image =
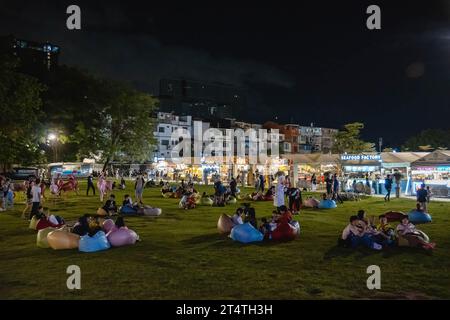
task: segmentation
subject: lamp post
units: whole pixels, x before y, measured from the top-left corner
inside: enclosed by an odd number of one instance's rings
[[[48,140],[53,149],[54,155],[54,162],[57,162],[58,155],[57,154],[57,142],[58,138],[56,134],[52,133],[51,132],[48,136]]]

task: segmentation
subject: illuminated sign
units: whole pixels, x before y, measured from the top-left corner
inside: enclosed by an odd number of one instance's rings
[[[360,161],[364,160],[375,161],[380,161],[381,159],[381,155],[379,154],[342,154],[340,158],[343,161]]]

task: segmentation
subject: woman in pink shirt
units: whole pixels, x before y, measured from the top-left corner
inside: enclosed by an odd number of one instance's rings
[[[401,222],[397,227],[396,229],[397,233],[407,239],[411,247],[421,247],[427,250],[431,250],[435,248],[435,243],[429,243],[423,240],[422,236],[421,235],[413,224],[409,222],[409,220],[407,216],[405,216],[401,221]]]

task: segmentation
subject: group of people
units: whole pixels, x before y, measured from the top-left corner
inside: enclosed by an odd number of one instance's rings
[[[364,246],[376,250],[381,250],[386,247],[396,246],[399,237],[406,239],[411,247],[420,247],[429,250],[433,250],[436,245],[425,240],[422,233],[410,222],[408,216],[404,215],[401,219],[400,223],[395,227],[390,224],[386,215],[382,215],[378,216],[379,222],[376,226],[370,219],[368,219],[364,210],[359,210],[357,215],[352,215],[349,220],[349,224],[345,227],[339,240],[340,246],[355,248],[359,246]]]
[[[256,229],[257,229],[264,235],[264,239],[271,239],[272,232],[275,230],[280,223],[291,223],[293,219],[292,213],[287,207],[283,205],[272,211],[272,216],[269,218],[265,217],[261,218],[259,225],[256,217],[256,213],[255,209],[248,204],[244,204],[243,206],[238,208],[232,217],[232,221],[234,225],[249,223]]]

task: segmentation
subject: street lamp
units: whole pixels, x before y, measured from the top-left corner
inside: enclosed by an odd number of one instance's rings
[[[55,133],[51,133],[47,135],[49,136],[47,137],[50,144],[53,148],[54,154],[54,162],[57,162],[57,135]]]

